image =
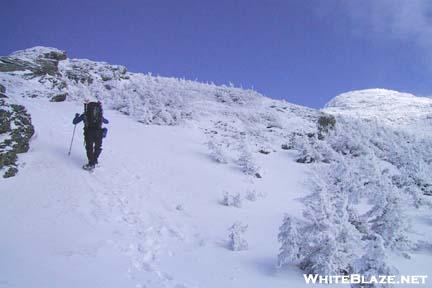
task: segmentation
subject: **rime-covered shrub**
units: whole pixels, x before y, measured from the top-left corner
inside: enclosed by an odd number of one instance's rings
[[[237,163],[241,169],[243,173],[261,178],[261,176],[259,172],[260,171],[260,167],[256,164],[255,160],[252,154],[249,150],[246,145],[244,145],[239,158],[238,159]]]
[[[394,130],[390,127],[382,127],[373,122],[365,122],[360,120],[339,118],[334,129],[330,131],[325,139],[321,140],[314,135],[296,134],[294,144],[295,149],[299,151],[298,162],[307,163],[328,163],[335,161],[349,163],[355,176],[360,178],[363,183],[363,188],[358,184],[358,188],[364,193],[377,194],[376,191],[383,179],[391,178],[391,186],[409,197],[412,203],[417,206],[431,203],[422,195],[429,195],[432,190],[432,182],[428,175],[432,175],[432,162],[429,157],[432,153],[432,139],[425,138],[419,139],[414,135]],[[381,171],[386,169],[390,170],[389,177],[382,175]]]
[[[240,194],[241,193],[231,194],[230,193],[225,191],[221,203],[226,206],[231,206],[238,207],[238,208],[242,207],[242,198]]]
[[[210,156],[213,160],[219,163],[223,163],[223,164],[227,163],[227,161],[221,146],[221,144],[217,143],[215,143],[214,139],[212,139],[207,142],[207,146],[209,150]]]
[[[385,246],[398,251],[408,251],[411,249],[412,245],[407,236],[407,231],[409,226],[407,218],[402,207],[401,199],[397,191],[389,191],[382,203],[377,203],[368,213],[373,217],[370,221],[371,225],[371,230],[382,238]]]
[[[321,139],[323,139],[328,132],[333,129],[334,129],[336,123],[336,119],[333,115],[327,114],[322,114],[318,119],[317,123],[318,133],[318,137]]]
[[[331,172],[338,168],[338,164],[331,164],[335,167],[327,167],[326,174],[317,175],[314,179],[314,192],[308,196],[304,198],[305,209],[303,215],[306,221],[297,225],[299,239],[291,240],[299,243],[299,247],[297,255],[292,257],[298,259],[299,266],[308,273],[327,275],[344,274],[352,272],[352,261],[356,258],[357,252],[355,248],[359,245],[361,237],[360,233],[350,221],[348,195],[345,190],[337,188],[337,182],[327,181],[326,177],[331,178],[332,176]],[[283,244],[283,237],[279,237],[279,241]]]
[[[253,190],[247,190],[246,193],[245,198],[250,201],[256,201],[258,198],[258,192],[257,194],[256,190],[252,189]]]
[[[297,221],[286,215],[282,224],[279,229],[278,239],[281,244],[279,251],[278,258],[278,264],[280,267],[284,266],[288,264],[299,264],[300,254],[300,242],[299,242],[301,238],[299,234]]]
[[[369,280],[373,277],[376,277],[380,275],[395,275],[398,273],[397,269],[387,264],[388,259],[384,241],[380,235],[376,234],[371,236],[367,241],[366,247],[364,255],[355,262],[354,267],[354,273],[361,275],[367,280]],[[383,284],[370,284],[364,285],[356,284],[351,286],[355,288],[376,287],[376,288],[381,287],[379,288],[390,287]]]
[[[248,248],[248,243],[246,239],[244,238],[244,234],[247,230],[248,226],[244,225],[240,222],[236,222],[228,229],[229,233],[228,238],[229,236],[229,246],[231,250],[236,251],[247,250]]]
[[[406,255],[415,245],[409,241],[407,234],[409,220],[405,212],[408,209],[431,204],[425,195],[429,195],[432,183],[429,175],[432,175],[432,139],[426,137],[420,138],[413,134],[397,131],[390,127],[383,127],[372,121],[367,122],[339,116],[333,128],[328,130],[325,137],[320,138],[312,134],[299,133],[295,135],[294,148],[299,151],[298,162],[315,163],[313,169],[316,173],[313,183],[313,192],[303,199],[305,221],[296,221],[296,233],[278,234],[282,253],[279,259],[280,264],[290,260],[308,273],[329,274],[345,274],[355,271],[366,274],[370,271],[380,271],[384,273],[390,271],[384,257],[378,261],[367,258],[369,254],[380,255],[392,251]],[[365,212],[359,213],[356,205],[364,202],[369,203]],[[298,248],[287,249],[286,243],[300,243]],[[289,231],[285,219],[280,230]],[[291,234],[300,235],[300,239],[294,239]]]
[[[299,151],[299,154],[297,158],[297,162],[306,164],[311,163],[317,163],[321,162],[328,163],[332,160],[333,154],[334,153],[332,150],[325,142],[318,138],[316,134],[295,134],[291,142],[293,147]]]

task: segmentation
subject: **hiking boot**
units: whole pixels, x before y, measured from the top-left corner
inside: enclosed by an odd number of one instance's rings
[[[83,167],[84,170],[91,170],[95,168],[95,165],[88,163],[89,164],[85,164]]]

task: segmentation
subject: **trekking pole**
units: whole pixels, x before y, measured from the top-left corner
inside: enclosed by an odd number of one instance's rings
[[[75,131],[76,127],[76,123],[74,126],[73,133],[71,141],[69,150],[68,155],[69,156],[70,156],[73,142],[74,138]]]

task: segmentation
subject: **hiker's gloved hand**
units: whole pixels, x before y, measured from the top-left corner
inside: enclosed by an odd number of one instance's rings
[[[75,117],[72,122],[74,125],[78,124],[80,122],[79,119],[80,114],[78,112],[77,114],[76,112]]]

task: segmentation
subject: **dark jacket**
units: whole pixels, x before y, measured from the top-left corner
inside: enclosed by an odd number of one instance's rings
[[[85,115],[84,113],[80,115],[77,113],[76,112],[75,117],[72,122],[75,125],[85,120]],[[109,122],[106,118],[102,117],[104,118],[102,119],[104,124],[108,124]]]
[[[77,113],[76,112],[75,117],[72,122],[75,125],[85,120],[85,115],[84,113],[80,115],[81,114]],[[102,127],[102,136],[105,138],[107,134],[108,130],[105,126],[103,129]],[[104,116],[102,120],[104,124],[108,124],[109,122]]]

